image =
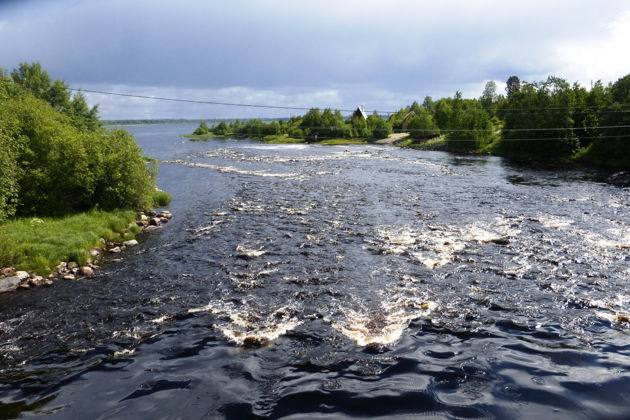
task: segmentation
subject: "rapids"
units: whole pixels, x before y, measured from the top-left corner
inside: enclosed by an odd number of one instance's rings
[[[160,187],[173,195],[173,220],[161,230],[141,237],[139,246],[124,252],[122,263],[106,263],[93,279],[75,282],[59,281],[49,288],[0,295],[0,418],[46,415],[56,418],[311,418],[370,417],[519,418],[544,415],[549,418],[628,418],[630,410],[630,191],[600,182],[608,175],[591,170],[522,167],[496,157],[460,157],[440,152],[424,152],[381,146],[268,145],[238,139],[194,143],[177,137],[193,126],[164,125],[130,127],[146,154],[161,160]]]

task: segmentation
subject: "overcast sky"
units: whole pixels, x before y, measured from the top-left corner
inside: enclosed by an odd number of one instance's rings
[[[590,82],[600,79],[608,83],[630,72],[630,0],[530,0],[523,2],[500,0],[378,0],[222,0],[0,0],[0,67],[11,70],[22,61],[39,61],[53,78],[62,79],[72,87],[186,99],[312,107],[352,108],[358,105],[385,111],[396,109],[429,95],[435,98],[451,96],[460,89],[466,98],[479,96],[487,80],[496,80],[501,87],[510,75],[518,75],[523,80],[534,81],[555,75],[590,86]],[[186,104],[88,94],[90,103],[100,103],[102,119],[148,118],[208,118],[289,116],[287,111]]]

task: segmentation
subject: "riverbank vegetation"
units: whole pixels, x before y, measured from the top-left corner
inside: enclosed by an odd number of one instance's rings
[[[98,107],[89,107],[81,92],[73,95],[66,84],[59,80],[53,81],[39,64],[23,63],[9,74],[0,70],[0,243],[0,266],[6,266],[16,261],[28,268],[29,264],[40,259],[52,264],[59,254],[51,253],[57,247],[62,254],[85,255],[94,244],[94,236],[103,231],[104,227],[118,233],[122,231],[111,227],[129,224],[129,215],[169,201],[167,193],[156,191],[157,161],[144,158],[132,135],[124,130],[106,130],[98,117]],[[70,215],[80,215],[81,227],[67,221]],[[32,243],[26,233],[32,229],[35,235]],[[30,223],[34,220],[44,220],[46,223]],[[92,224],[92,231],[83,227]],[[58,224],[51,218],[61,218]],[[24,246],[19,246],[20,240],[24,240]],[[55,244],[46,248],[45,243]]]
[[[340,111],[311,109],[305,115],[287,120],[264,122],[259,119],[244,121],[237,120],[232,122],[222,121],[214,127],[208,127],[205,121],[201,121],[199,126],[193,133],[191,138],[198,141],[214,137],[230,137],[256,139],[278,143],[318,142],[324,144],[330,143],[335,144],[362,143],[385,138],[392,133],[392,125],[384,118],[375,112],[366,118],[356,114],[349,118],[344,118]]]
[[[464,99],[459,91],[452,97],[435,100],[427,96],[421,105],[417,101],[385,117],[377,112],[367,116],[356,113],[345,119],[339,111],[311,109],[303,117],[293,117],[287,121],[271,121],[266,123],[260,120],[222,122],[211,128],[204,121],[195,131],[193,140],[206,140],[211,137],[249,138],[279,142],[314,142],[323,143],[332,139],[353,139],[349,142],[369,142],[388,137],[391,132],[410,134],[398,144],[405,147],[466,153],[492,154],[527,160],[577,162],[613,167],[630,168],[630,74],[608,85],[596,81],[589,90],[577,83],[571,84],[564,79],[551,76],[540,82],[526,82],[513,75],[507,81],[505,94],[498,93],[496,82],[488,82],[480,98]]]
[[[140,229],[135,223],[136,213],[131,210],[116,210],[108,212],[95,210],[58,218],[21,218],[8,221],[0,226],[0,260],[3,266],[12,266],[19,270],[32,271],[42,275],[48,274],[62,261],[73,261],[81,265],[87,264],[92,249],[105,246],[101,239],[112,242],[120,242],[132,239],[139,233]]]

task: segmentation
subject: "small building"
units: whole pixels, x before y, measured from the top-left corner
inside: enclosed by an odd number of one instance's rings
[[[362,106],[359,106],[354,112],[352,116],[352,118],[359,118],[365,120],[367,119],[367,115],[365,111]]]

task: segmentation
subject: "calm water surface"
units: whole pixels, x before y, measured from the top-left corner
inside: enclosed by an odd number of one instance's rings
[[[527,418],[630,418],[630,327],[624,315],[630,314],[630,191],[598,182],[599,173],[583,171],[557,171],[519,167],[495,157],[466,157],[373,146],[266,145],[247,141],[223,140],[195,143],[177,137],[195,126],[169,125],[128,127],[146,153],[162,161],[159,185],[172,194],[174,219],[160,231],[142,236],[138,247],[126,251],[122,263],[106,263],[93,279],[72,282],[60,281],[51,287],[0,296],[0,418],[47,415],[52,418],[341,418],[346,417]]]

